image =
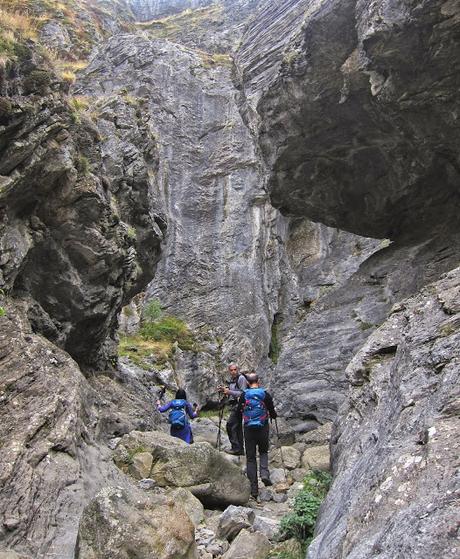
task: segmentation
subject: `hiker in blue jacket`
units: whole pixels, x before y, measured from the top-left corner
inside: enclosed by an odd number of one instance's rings
[[[256,499],[258,498],[258,488],[257,459],[256,452],[258,447],[259,455],[259,470],[261,479],[265,486],[272,486],[268,466],[269,434],[269,419],[276,419],[277,415],[271,395],[265,389],[260,387],[258,375],[253,371],[246,376],[249,386],[239,398],[238,409],[242,413],[247,464],[247,473],[251,486],[251,496]]]
[[[170,432],[171,436],[179,438],[189,444],[193,443],[193,436],[189,418],[192,419],[196,418],[198,414],[187,400],[186,393],[184,389],[179,389],[176,393],[175,398],[162,406],[160,400],[157,401],[157,410],[162,413],[170,411],[168,420],[171,426]]]

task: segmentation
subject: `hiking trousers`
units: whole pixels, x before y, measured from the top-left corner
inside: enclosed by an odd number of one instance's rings
[[[251,493],[253,496],[258,494],[257,458],[257,447],[259,452],[259,470],[261,479],[269,479],[268,459],[269,441],[269,423],[261,428],[256,428],[244,427],[244,436],[246,449],[247,469],[247,473],[251,486]]]
[[[231,444],[232,450],[238,452],[243,452],[244,450],[243,432],[242,425],[242,414],[238,411],[238,407],[235,405],[231,410],[226,426],[228,437]]]

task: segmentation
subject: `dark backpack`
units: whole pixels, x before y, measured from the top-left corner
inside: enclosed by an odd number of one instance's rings
[[[243,408],[243,422],[246,427],[255,428],[262,428],[268,423],[268,412],[264,401],[265,395],[265,390],[261,388],[251,388],[244,391],[245,402]]]
[[[176,399],[171,402],[171,410],[168,419],[171,426],[178,429],[183,428],[188,424],[188,420],[187,416],[186,407],[187,403],[186,400],[180,399]]]

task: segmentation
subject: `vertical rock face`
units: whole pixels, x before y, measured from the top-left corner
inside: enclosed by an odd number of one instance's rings
[[[212,0],[125,0],[126,4],[130,7],[136,19],[140,21],[145,21],[177,13],[187,9],[194,9],[204,7],[212,3]]]
[[[50,70],[30,70],[34,63],[31,59],[18,68],[19,77],[10,83],[11,93],[27,91],[35,95],[33,104],[27,95],[11,96],[11,107],[0,129],[0,246],[2,254],[0,265],[0,288],[14,295],[30,295],[33,301],[29,313],[34,329],[67,350],[84,367],[104,367],[116,356],[114,339],[117,326],[117,315],[122,305],[147,284],[153,275],[165,224],[155,205],[153,193],[157,163],[156,144],[140,121],[132,129],[132,135],[126,134],[124,146],[130,148],[117,161],[115,168],[101,151],[101,133],[91,119],[78,113],[71,101],[58,94],[45,96],[59,86]]]
[[[456,521],[459,513],[458,478],[460,392],[459,387],[460,357],[460,272],[458,268],[422,290],[420,294],[395,306],[388,320],[373,334],[347,367],[347,376],[351,386],[348,399],[340,411],[332,443],[335,481],[323,507],[316,538],[309,549],[308,557],[330,559],[341,557],[363,559],[376,557],[457,557],[459,550]]]
[[[224,359],[240,358],[248,365],[255,364],[267,354],[273,310],[271,299],[279,279],[275,213],[268,203],[264,190],[264,177],[253,138],[242,120],[237,103],[237,93],[231,80],[231,65],[228,61],[211,63],[199,53],[162,41],[149,41],[137,36],[127,35],[114,38],[91,64],[78,89],[79,94],[91,95],[92,99],[123,93],[139,104],[139,111],[150,118],[153,133],[159,146],[159,183],[168,219],[168,233],[156,276],[148,291],[149,296],[158,298],[167,312],[179,316],[188,322],[195,330],[221,344],[221,354]],[[124,116],[117,113],[117,118],[120,123]],[[129,128],[131,120],[127,117],[125,125]],[[104,153],[111,151],[105,142]]]

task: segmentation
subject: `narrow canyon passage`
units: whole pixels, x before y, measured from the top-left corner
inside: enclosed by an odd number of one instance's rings
[[[460,10],[457,1],[275,0],[0,0],[0,417],[0,559],[200,559],[253,557],[263,559],[363,559],[456,558],[460,552],[458,525],[460,254],[459,68]],[[256,499],[247,478],[246,457],[232,454],[232,406],[223,407],[222,388],[230,382],[228,364],[259,374],[260,385],[273,396],[278,418],[270,423],[269,485],[262,467]],[[157,408],[176,398],[178,389],[201,411],[190,423],[196,441],[190,446],[169,435],[172,420]]]

